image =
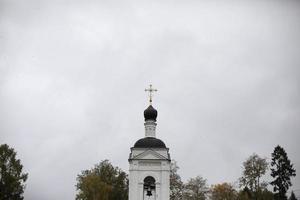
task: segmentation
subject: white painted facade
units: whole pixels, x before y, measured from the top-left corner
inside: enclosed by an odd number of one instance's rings
[[[156,125],[157,125],[155,121],[151,120],[147,120],[144,124],[145,128],[145,136],[148,137],[156,137]]]
[[[131,152],[129,158],[129,200],[169,200],[170,192],[170,157],[168,148],[138,148],[132,147]],[[151,120],[147,120],[144,125],[145,125],[145,137],[156,137],[155,131],[156,125],[155,121]],[[155,178],[155,189],[151,190],[152,196],[147,196],[147,191],[144,187],[144,182],[145,178],[149,176]]]

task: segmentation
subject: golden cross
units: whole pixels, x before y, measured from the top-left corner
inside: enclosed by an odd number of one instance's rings
[[[151,86],[147,89],[145,89],[145,92],[149,92],[149,100],[151,106],[152,104],[152,94],[153,92],[157,92],[157,89],[153,89],[152,86],[152,84],[149,85]]]

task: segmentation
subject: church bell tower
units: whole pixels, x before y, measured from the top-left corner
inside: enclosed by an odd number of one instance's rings
[[[145,90],[150,93],[150,104],[144,112],[145,125],[145,137],[137,141],[131,149],[131,152],[129,156],[129,200],[169,200],[170,191],[170,157],[169,150],[166,146],[164,142],[156,137],[156,127],[157,111],[152,105],[152,92],[156,91],[150,84],[150,88]]]

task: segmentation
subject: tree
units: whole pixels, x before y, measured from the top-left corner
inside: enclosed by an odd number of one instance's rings
[[[258,199],[260,192],[267,186],[266,182],[261,182],[261,177],[265,174],[268,167],[268,164],[266,160],[267,159],[261,158],[256,154],[252,154],[243,164],[243,175],[240,179],[240,185],[246,187],[250,190],[251,194],[251,195],[254,199]]]
[[[262,190],[259,195],[258,199],[261,200],[273,200],[274,198],[274,194],[270,191],[265,188],[265,189]]]
[[[290,200],[297,200],[297,199],[293,191],[292,191],[290,196],[289,199]]]
[[[239,191],[238,196],[238,200],[251,200],[252,196],[251,192],[247,186],[244,188],[245,189]]]
[[[108,200],[109,198],[109,193],[111,193],[112,189],[112,187],[104,182],[103,181],[100,176],[98,176],[95,172],[87,173],[85,171],[85,175],[82,179],[80,184],[82,185],[78,186],[78,189],[79,187],[81,191],[77,195],[76,199],[89,200]]]
[[[227,183],[223,183],[221,184],[213,185],[211,188],[211,200],[236,200],[237,198],[237,192],[233,187],[231,184]]]
[[[127,174],[117,167],[114,167],[108,160],[104,160],[89,170],[84,170],[81,174],[77,176],[77,181],[76,188],[78,192],[76,196],[76,200],[124,200],[128,199],[128,183]]]
[[[243,190],[239,191],[238,196],[238,200],[251,200],[255,198],[257,198],[259,200],[273,200],[274,198],[274,197],[273,193],[266,189],[266,188],[260,191],[258,195],[256,196],[254,196],[252,192],[251,192],[246,186]]]
[[[4,144],[0,145],[0,199],[3,200],[11,199],[16,200],[21,200],[24,198],[23,195],[25,187],[25,183],[28,177],[28,174],[22,172],[23,167],[20,160],[16,158],[17,153],[15,152],[13,148],[10,148],[7,144]]]
[[[179,168],[177,165],[176,161],[172,160],[171,164],[170,181],[170,200],[181,200],[183,197],[183,181],[182,183],[181,178],[177,172]]]
[[[183,195],[185,200],[205,200],[206,198],[206,196],[209,191],[207,184],[207,180],[200,176],[195,177],[197,178],[192,178],[185,184],[184,189],[184,193]]]
[[[286,193],[291,185],[292,187],[291,178],[292,176],[296,176],[296,171],[288,158],[287,154],[284,149],[280,146],[278,146],[280,145],[276,146],[273,153],[272,152],[271,171],[271,175],[274,179],[271,183],[272,186],[273,184],[273,188],[274,192],[278,192],[275,195],[276,198],[282,200],[287,200]]]

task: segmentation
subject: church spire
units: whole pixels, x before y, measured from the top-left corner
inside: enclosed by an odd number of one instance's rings
[[[149,92],[149,101],[150,105],[148,107],[144,112],[145,124],[144,122],[145,128],[145,137],[156,137],[156,125],[157,111],[152,105],[152,93],[157,91],[157,89],[153,89],[151,83],[149,89],[145,89],[146,92]]]

